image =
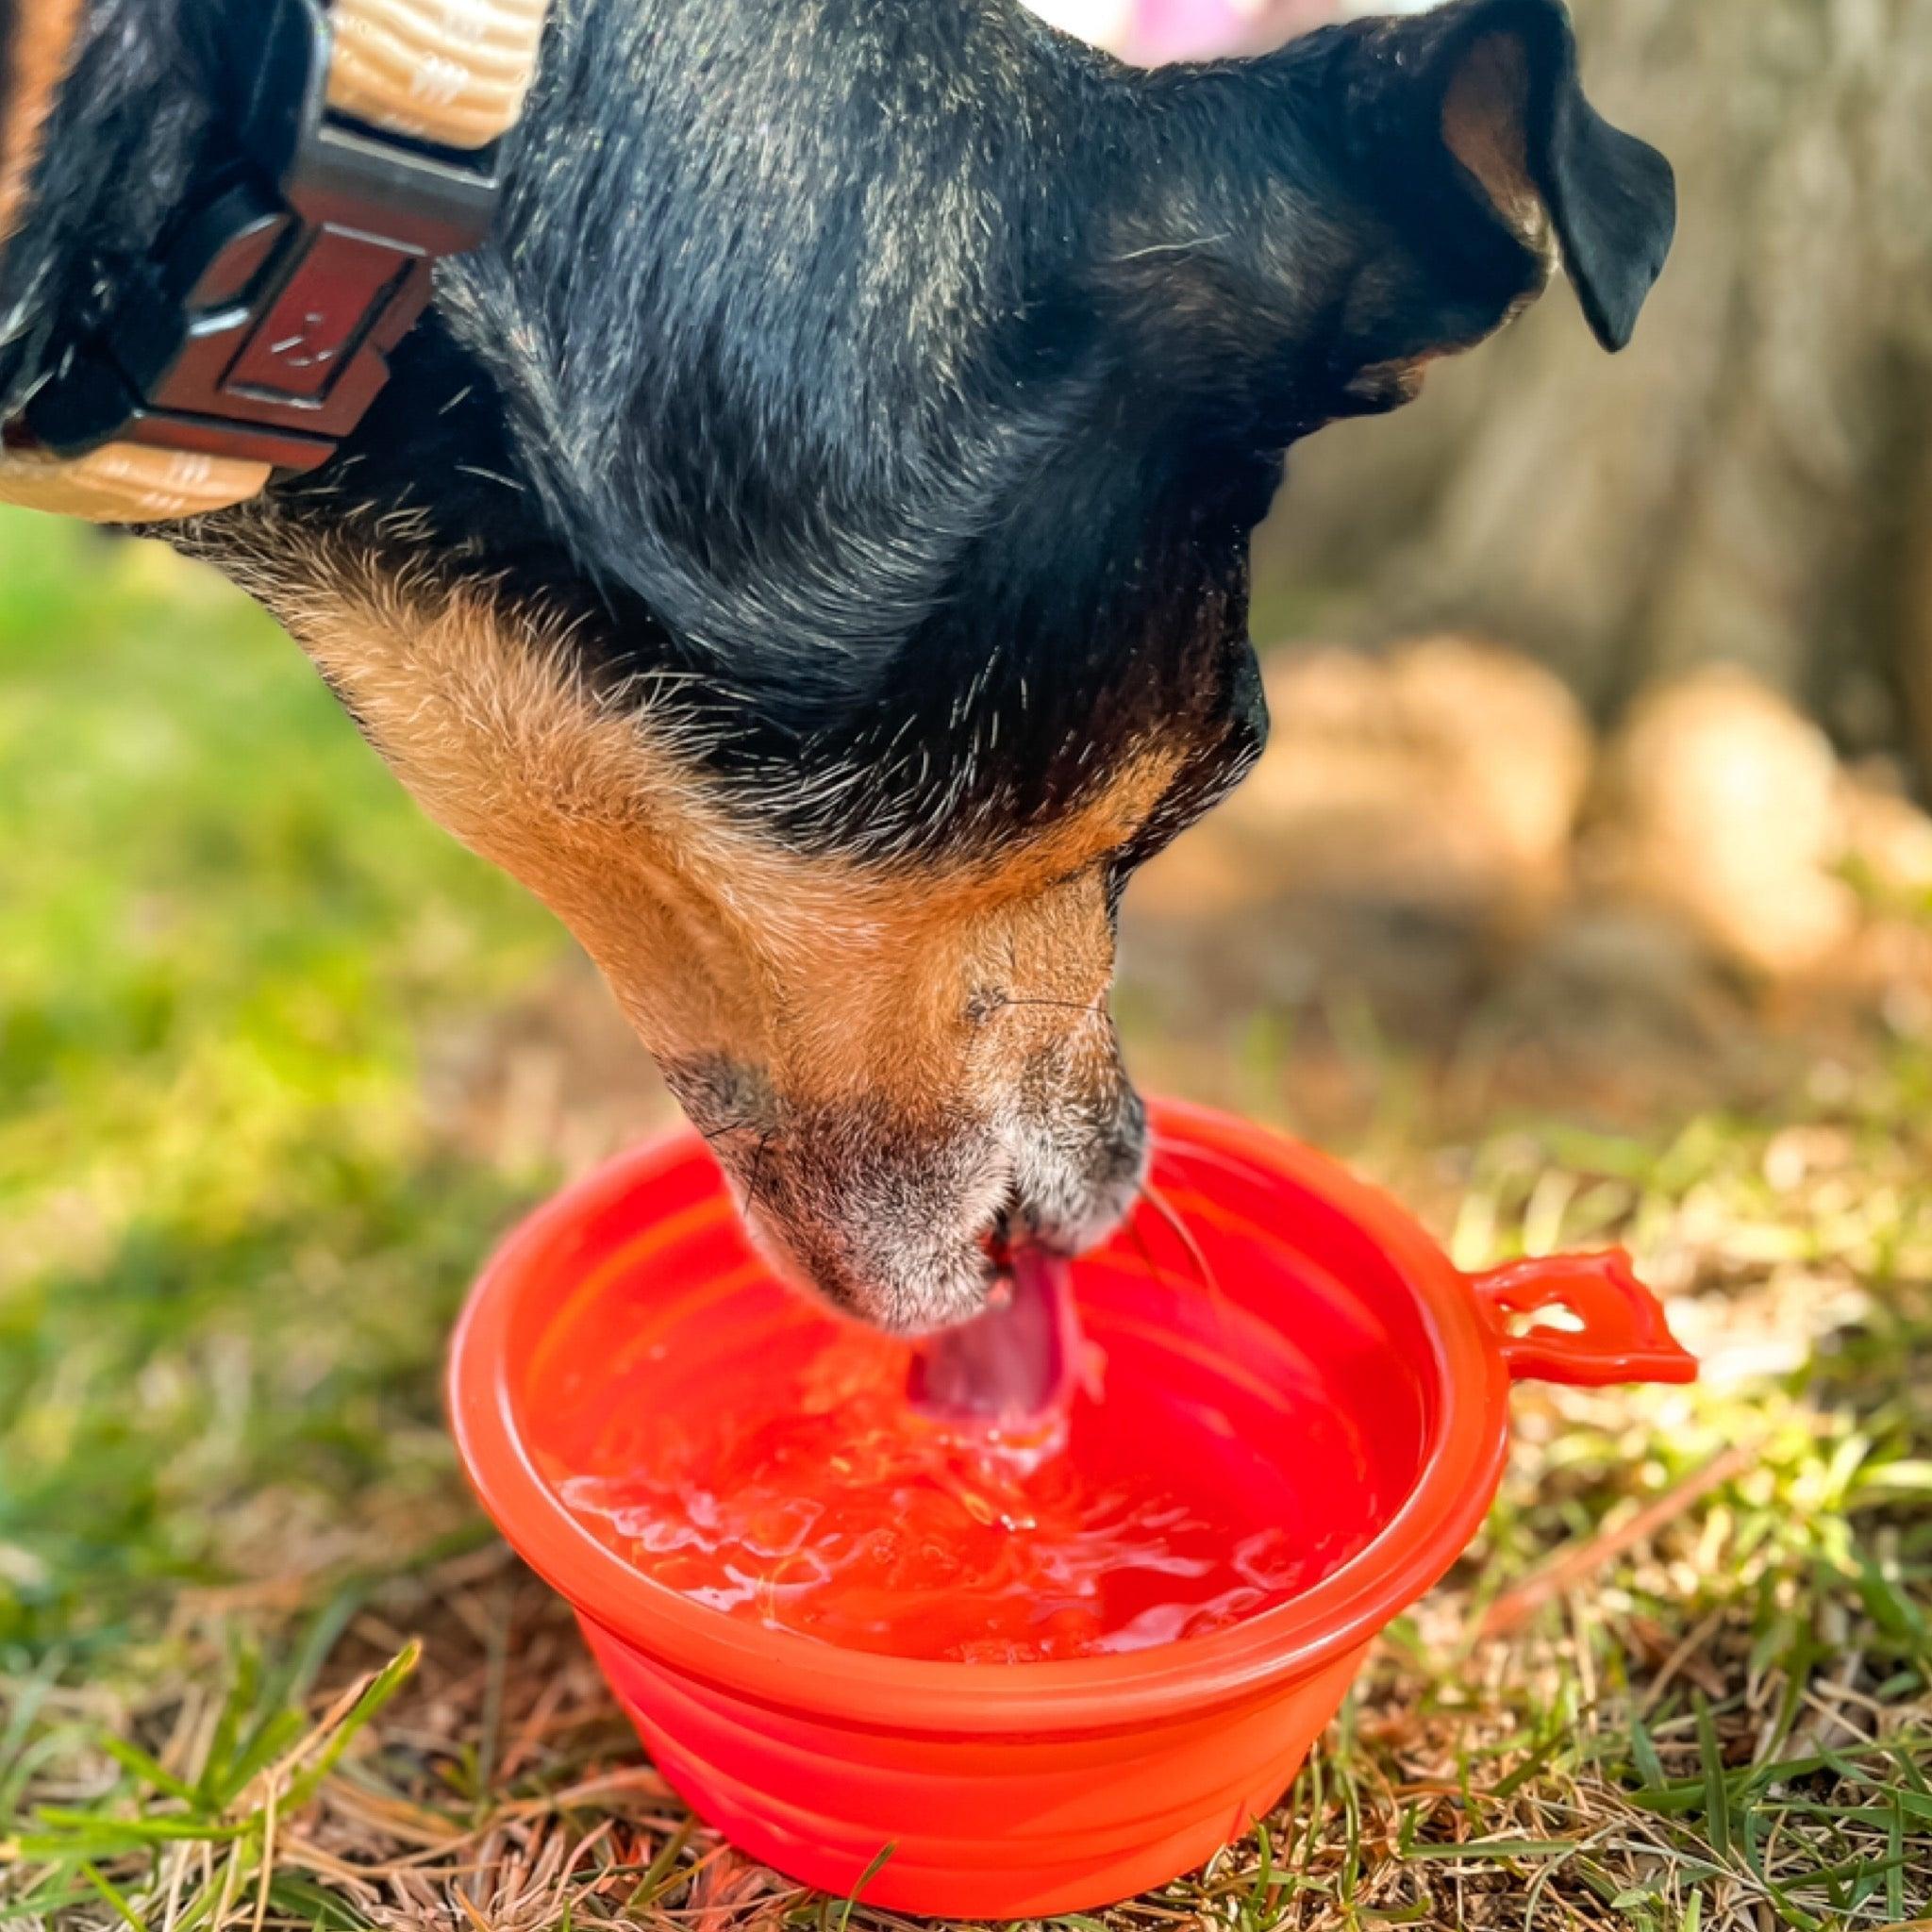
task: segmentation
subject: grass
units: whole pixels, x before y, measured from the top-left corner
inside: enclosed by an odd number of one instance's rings
[[[337,1513],[342,1499],[441,1481],[420,1377],[478,1245],[529,1179],[464,1169],[440,1155],[426,1129],[419,1060],[425,1025],[439,1016],[502,997],[558,949],[553,930],[507,886],[433,832],[371,759],[291,648],[246,607],[146,548],[18,518],[0,525],[0,1646],[91,1652],[121,1642],[158,1591],[225,1574],[253,1526]]]
[[[437,1359],[461,1286],[495,1231],[552,1177],[541,1162],[492,1158],[425,1097],[435,1041],[523,997],[562,951],[548,923],[417,819],[285,643],[242,606],[143,550],[17,518],[0,523],[0,1924],[106,1926],[889,1926],[888,1914],[796,1893],[696,1830],[622,1731],[566,1621],[486,1535],[463,1498],[437,1414]],[[1103,1918],[1108,1926],[1740,1928],[1903,1925],[1932,1909],[1932,1051],[1904,1033],[1816,1059],[1766,1105],[1580,1126],[1563,1091],[1498,1115],[1359,1020],[1324,1031],[1250,1015],[1191,1074],[1202,1092],[1286,1117],[1339,1058],[1365,1095],[1351,1151],[1428,1214],[1467,1266],[1561,1245],[1629,1240],[1712,1372],[1697,1391],[1522,1392],[1511,1473],[1480,1542],[1447,1585],[1392,1631],[1287,1806],[1202,1874]]]

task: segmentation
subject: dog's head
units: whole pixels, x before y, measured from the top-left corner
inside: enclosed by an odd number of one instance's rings
[[[1458,0],[1424,17],[1325,29],[1266,59],[1137,75],[1058,37],[1003,0],[561,0],[498,245],[455,266],[377,410],[331,473],[192,535],[279,609],[374,741],[437,816],[545,897],[586,943],[774,1249],[842,1308],[908,1331],[961,1320],[980,1306],[1004,1233],[1074,1250],[1105,1233],[1134,1197],[1145,1132],[1108,1009],[1118,898],[1133,869],[1241,778],[1266,728],[1246,622],[1247,548],[1291,442],[1326,422],[1406,401],[1431,358],[1478,342],[1538,293],[1560,255],[1600,338],[1621,346],[1661,264],[1674,219],[1669,168],[1591,111],[1557,0]]]

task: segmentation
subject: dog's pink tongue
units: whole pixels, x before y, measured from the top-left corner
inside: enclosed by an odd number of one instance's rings
[[[913,1407],[938,1421],[973,1423],[1005,1433],[1033,1431],[1057,1420],[1065,1411],[1080,1371],[1081,1341],[1073,1301],[1069,1264],[1035,1251],[1019,1250],[1012,1258],[1008,1282],[985,1314],[922,1345],[914,1356],[908,1392]]]

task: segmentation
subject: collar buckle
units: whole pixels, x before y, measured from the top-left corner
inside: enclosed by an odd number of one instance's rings
[[[501,142],[475,154],[433,146],[345,119],[327,107],[331,25],[320,0],[247,0],[228,8],[226,85],[247,163],[208,194],[122,291],[105,329],[73,352],[25,411],[32,439],[62,457],[77,457],[108,442],[132,442],[308,471],[326,460],[358,425],[390,375],[389,358],[428,304],[435,261],[474,248],[488,235],[501,193]]]

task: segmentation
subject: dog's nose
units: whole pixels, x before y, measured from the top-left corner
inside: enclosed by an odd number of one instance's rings
[[[1132,1207],[1143,1174],[1146,1118],[1138,1097],[1124,1089],[1101,1100],[1090,1095],[1039,1110],[934,1125],[788,1122],[772,1130],[734,1132],[714,1144],[740,1188],[751,1229],[785,1273],[847,1315],[891,1332],[914,1336],[954,1326],[984,1311],[1008,1245],[1027,1242],[1055,1255],[1075,1256],[1105,1239]]]
[[[1131,1209],[1144,1177],[1148,1146],[1147,1111],[1137,1091],[1124,1081],[1101,1101],[1050,1111],[1024,1123],[1015,1137],[1014,1229],[1018,1236],[1059,1256],[1074,1257],[1101,1243]]]

